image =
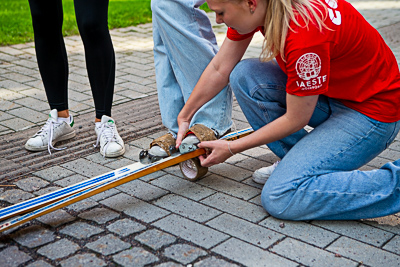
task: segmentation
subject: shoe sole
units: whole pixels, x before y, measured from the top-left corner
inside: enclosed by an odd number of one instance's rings
[[[264,185],[268,179],[269,177],[267,179],[259,178],[253,175],[252,178],[253,181],[258,184]]]
[[[125,147],[123,147],[123,149],[121,151],[112,153],[107,153],[105,156],[104,154],[101,150],[100,153],[101,155],[106,157],[109,158],[113,158],[123,155],[125,152]]]
[[[40,151],[44,151],[48,149],[48,145],[39,147],[30,146],[26,144],[25,145],[25,149],[29,151],[36,152]],[[62,136],[61,138],[54,141],[54,139],[52,143],[53,146],[58,142],[70,139],[76,136],[76,132],[74,131],[70,133]]]

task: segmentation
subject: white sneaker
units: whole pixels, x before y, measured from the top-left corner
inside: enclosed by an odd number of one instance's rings
[[[115,122],[110,116],[103,115],[101,121],[96,123],[95,129],[97,136],[97,141],[95,147],[96,147],[100,144],[100,153],[105,157],[117,157],[125,153],[125,148],[124,143],[118,132],[116,127]]]
[[[54,148],[54,146],[57,142],[73,138],[76,134],[72,127],[74,123],[72,115],[67,119],[58,118],[58,114],[56,109],[52,109],[49,115],[49,118],[44,126],[33,136],[25,143],[25,148],[30,151],[43,151],[47,149],[51,155],[51,148],[57,150],[61,150],[66,148]]]
[[[257,183],[261,184],[265,184],[268,179],[278,165],[280,161],[278,161],[273,164],[273,165],[266,167],[261,168],[255,171],[252,176],[253,177],[252,180]]]

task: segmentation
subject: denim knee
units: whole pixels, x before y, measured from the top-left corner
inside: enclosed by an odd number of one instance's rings
[[[243,86],[246,82],[249,77],[249,71],[252,59],[247,59],[240,61],[234,68],[231,73],[229,78],[230,86],[236,96],[240,95],[244,89],[251,89],[244,86]]]

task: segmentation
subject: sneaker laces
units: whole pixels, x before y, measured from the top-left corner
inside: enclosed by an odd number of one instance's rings
[[[103,134],[106,139],[106,144],[103,151],[104,151],[103,156],[104,158],[109,144],[113,141],[117,142],[115,127],[115,124],[103,123],[101,126],[100,132],[99,132],[96,143],[94,146],[94,147],[98,147],[99,143],[100,143],[100,139]]]
[[[48,151],[51,156],[51,149],[60,150],[66,149],[66,147],[60,148],[55,148],[52,144],[54,133],[54,127],[52,126],[57,126],[62,124],[62,122],[55,122],[51,119],[48,119],[45,124],[35,135],[35,137],[38,136],[42,136],[44,137],[47,133],[48,137]]]

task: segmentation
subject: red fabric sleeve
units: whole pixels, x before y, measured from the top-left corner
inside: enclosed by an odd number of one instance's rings
[[[227,38],[233,41],[239,41],[244,40],[251,37],[258,31],[262,31],[262,27],[259,27],[254,30],[251,32],[246,34],[242,34],[238,33],[235,29],[228,27],[227,36]]]

